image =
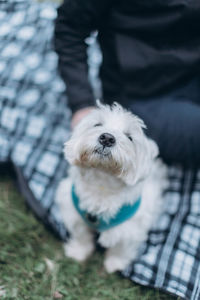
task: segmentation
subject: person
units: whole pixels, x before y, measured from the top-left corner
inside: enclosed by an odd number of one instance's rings
[[[115,0],[66,0],[58,10],[55,31],[55,47],[59,57],[59,67],[62,76],[67,85],[68,102],[73,114],[72,119],[72,126],[74,126],[93,108],[95,101],[88,78],[87,51],[85,40],[93,31],[98,30],[98,39],[102,53],[103,59],[100,71],[100,76],[102,83],[103,99],[107,104],[117,101],[143,119],[148,128],[146,133],[158,143],[160,154],[164,161],[169,164],[180,164],[186,167],[195,168],[200,165],[200,42],[200,2],[196,1],[168,0],[164,1],[156,0],[151,1],[139,0],[131,1]]]

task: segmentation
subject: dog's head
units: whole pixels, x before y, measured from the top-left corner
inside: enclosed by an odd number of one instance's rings
[[[104,105],[98,102],[96,108],[84,118],[81,121],[75,128],[70,139],[65,144],[64,150],[65,156],[69,163],[75,165],[88,168],[96,168],[109,173],[119,178],[127,184],[129,185],[133,185],[139,180],[147,176],[153,160],[158,154],[158,148],[156,144],[145,136],[143,129],[145,126],[142,120],[136,116],[122,108],[118,103],[114,103],[112,106]]]

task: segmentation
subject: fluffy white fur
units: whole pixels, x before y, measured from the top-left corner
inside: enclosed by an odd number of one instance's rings
[[[167,184],[166,175],[166,169],[160,160],[156,158],[158,154],[158,148],[154,141],[146,137],[143,131],[145,127],[143,121],[136,116],[122,108],[119,104],[115,103],[111,106],[112,107],[98,103],[97,108],[93,111],[80,122],[74,130],[69,141],[65,143],[64,153],[66,158],[71,165],[69,172],[69,177],[63,180],[60,184],[57,191],[56,200],[60,207],[64,221],[71,235],[70,239],[64,246],[66,255],[78,261],[83,261],[89,257],[94,249],[93,232],[82,219],[74,207],[71,197],[71,188],[74,183],[76,192],[80,199],[80,206],[91,214],[99,215],[107,221],[116,214],[124,204],[133,203],[141,196],[142,200],[141,206],[135,215],[123,223],[100,234],[98,241],[103,247],[107,248],[104,265],[108,273],[118,270],[123,270],[137,256],[138,248],[142,242],[146,240],[148,232],[160,213],[162,206],[162,193]],[[110,133],[116,138],[116,144],[111,147],[104,147],[98,142],[98,138],[103,133]]]

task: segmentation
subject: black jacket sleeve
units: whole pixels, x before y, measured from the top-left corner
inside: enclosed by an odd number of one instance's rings
[[[59,68],[63,79],[67,85],[67,90],[68,102],[73,112],[81,108],[94,105],[94,98],[88,78],[87,51],[87,47],[85,42],[85,38],[88,37],[93,30],[98,29],[102,21],[101,16],[106,14],[109,9],[111,0],[65,0],[62,6],[58,10],[58,15],[55,28],[55,48],[59,56]]]
[[[197,102],[188,102],[184,99],[170,100],[168,100],[159,102],[158,100],[146,102],[136,102],[131,105],[131,108],[133,112],[141,117],[145,122],[147,126],[147,134],[156,141],[159,147],[161,157],[169,164],[180,164],[186,167],[199,168],[200,166],[200,104]]]

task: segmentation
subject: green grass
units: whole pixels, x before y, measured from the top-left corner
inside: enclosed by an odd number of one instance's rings
[[[48,231],[44,227],[33,215],[27,208],[21,196],[10,179],[0,177],[0,286],[5,286],[0,289],[0,294],[5,290],[5,294],[1,299],[32,299],[38,300],[51,299],[84,300],[88,299],[95,300],[139,299],[146,300],[175,299],[170,296],[155,290],[142,287],[133,283],[126,279],[122,279],[118,274],[111,275],[107,275],[102,267],[103,257],[103,253],[95,253],[89,261],[83,264],[79,264],[69,259],[65,258],[62,249],[62,244]],[[50,267],[53,262],[53,269]]]

